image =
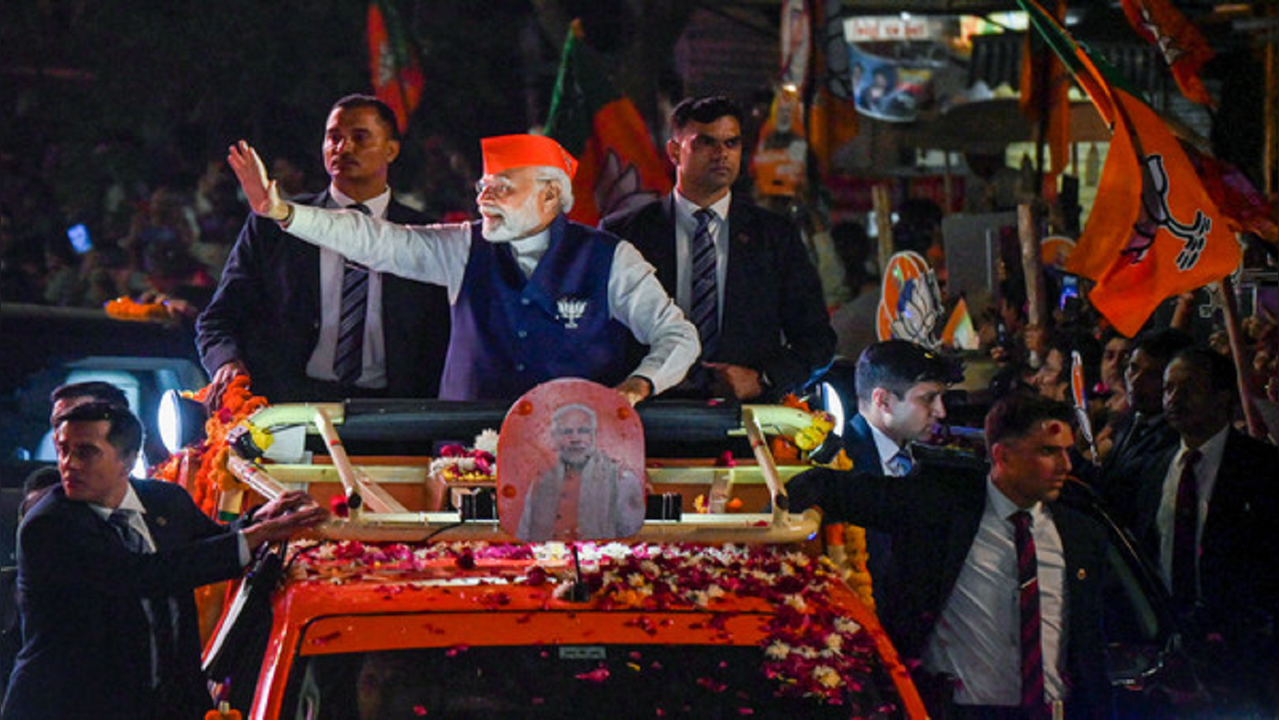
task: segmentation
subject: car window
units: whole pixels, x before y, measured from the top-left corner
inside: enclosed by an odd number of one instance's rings
[[[845,705],[831,705],[804,698],[778,698],[775,684],[761,673],[763,649],[755,646],[598,644],[592,645],[433,648],[308,656],[296,666],[283,716],[303,718],[470,717],[563,717],[567,707],[578,717],[631,717],[752,715],[766,717],[899,717],[895,711],[878,709],[900,707],[881,667],[876,682],[848,690]]]

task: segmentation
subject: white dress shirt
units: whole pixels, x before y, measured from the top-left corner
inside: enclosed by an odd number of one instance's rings
[[[698,224],[694,214],[700,207],[674,191],[676,274],[676,302],[687,316],[691,311],[692,293],[692,251],[691,244]],[[716,249],[716,279],[718,320],[721,328],[723,324],[725,282],[729,256],[728,222],[727,217],[731,202],[731,191],[708,208],[716,214],[709,226]]]
[[[882,475],[892,477],[901,476],[899,464],[892,462],[897,453],[903,450],[910,456],[913,463],[913,456],[908,449],[902,447],[875,426],[868,423],[880,460]]]
[[[341,254],[326,248],[320,248],[320,299],[321,319],[317,344],[306,366],[307,375],[320,380],[334,382],[338,380],[333,368],[340,323],[342,292],[345,261]],[[385,388],[387,384],[385,346],[382,319],[383,284],[381,273],[369,272],[364,330],[362,370],[355,386],[369,388]],[[369,208],[371,217],[384,218],[391,199],[391,192],[389,188],[381,194],[362,203]],[[357,202],[330,185],[327,208],[345,208]]]
[[[331,211],[295,204],[293,218],[287,229],[290,234],[338,252],[374,270],[447,287],[450,303],[457,302],[469,257],[472,227],[470,223],[411,226],[373,220],[359,212],[347,210]],[[629,241],[617,243],[608,284],[611,317],[629,328],[638,341],[651,349],[632,373],[649,379],[658,393],[679,383],[700,354],[697,331],[663,289],[652,267]],[[510,242],[517,264],[528,276],[549,246],[549,232]]]
[[[954,696],[956,704],[1018,706],[1021,700],[1021,673],[1019,587],[1013,523],[1008,518],[1020,509],[988,480],[986,509],[963,567],[940,618],[925,646],[922,663],[929,672],[950,674],[958,680]],[[1036,547],[1040,596],[1041,628],[1046,701],[1066,700],[1061,674],[1061,642],[1065,631],[1064,578],[1065,565],[1063,545],[1049,510],[1040,502],[1027,509],[1032,517],[1031,531]]]
[[[1156,524],[1159,535],[1160,571],[1166,586],[1171,592],[1172,563],[1177,493],[1186,455],[1190,450],[1183,441],[1169,466],[1162,488],[1161,500],[1156,517]],[[1197,501],[1195,547],[1200,547],[1204,522],[1207,516],[1213,490],[1222,459],[1229,426],[1228,424],[1199,447],[1201,456],[1194,469],[1197,488]],[[1198,552],[1195,556],[1196,596],[1198,592]]]

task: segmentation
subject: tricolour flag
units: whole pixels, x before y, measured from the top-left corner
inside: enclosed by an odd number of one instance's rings
[[[1237,269],[1242,254],[1229,226],[1203,186],[1185,152],[1159,116],[1135,94],[1098,68],[1104,64],[1091,58],[1035,0],[1017,0],[1028,13],[1032,23],[1071,69],[1114,132],[1094,205],[1085,228],[1067,264],[1066,271],[1095,280],[1096,285],[1088,296],[1093,305],[1122,333],[1133,336],[1163,300],[1218,280]]]
[[[545,131],[580,161],[573,181],[574,205],[569,218],[594,226],[602,216],[646,203],[670,191],[672,184],[667,168],[659,156],[648,129],[632,101],[618,91],[605,74],[583,41],[581,23],[575,20],[564,46]]]
[[[375,0],[369,4],[367,19],[367,30],[371,80],[375,95],[394,111],[399,131],[403,133],[407,129],[408,119],[421,100],[425,83],[423,72],[415,52],[407,38],[392,4],[387,0]]]
[[[1127,19],[1137,33],[1148,42],[1157,46],[1171,70],[1177,84],[1184,96],[1195,102],[1212,106],[1213,101],[1200,79],[1200,69],[1216,55],[1213,50],[1197,27],[1187,19],[1166,0],[1122,0],[1121,4]]]
[[[942,332],[942,345],[958,350],[977,350],[980,344],[980,340],[973,325],[968,307],[965,298],[960,297],[953,311]]]

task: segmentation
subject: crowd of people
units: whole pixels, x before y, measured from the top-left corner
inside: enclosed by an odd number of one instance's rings
[[[62,199],[37,169],[23,168],[12,155],[0,160],[0,284],[0,301],[66,307],[102,308],[107,301],[124,296],[136,298],[162,295],[184,301],[191,317],[208,304],[245,219],[244,205],[223,156],[209,158],[200,171],[175,169],[161,180],[117,183],[95,190],[101,197]],[[413,156],[422,160],[417,172],[402,176],[405,192],[396,196],[431,220],[474,217],[474,209],[467,196],[467,160],[437,136],[417,142]],[[279,154],[270,165],[287,197],[306,196],[326,187],[304,161]]]
[[[1251,696],[1275,708],[1279,577],[1266,572],[1266,525],[1279,509],[1279,491],[1256,471],[1276,459],[1276,447],[1245,432],[1232,351],[1191,324],[1193,297],[1181,298],[1134,340],[1109,331],[1085,301],[1062,303],[1039,325],[1028,322],[1023,278],[1009,276],[992,313],[976,318],[983,348],[968,357],[992,368],[989,383],[965,382],[963,369],[936,349],[902,340],[851,339],[829,313],[809,251],[793,223],[734,192],[742,162],[742,111],[727,97],[689,98],[675,107],[665,151],[677,173],[672,193],[590,227],[568,220],[577,161],[550,137],[512,134],[483,140],[473,222],[439,222],[402,204],[387,180],[402,143],[391,110],[375,98],[349,95],[328,114],[322,150],[330,184],[319,194],[295,193],[285,167],[268,167],[246,141],[230,148],[229,165],[253,214],[240,225],[233,179],[212,163],[190,207],[159,189],[127,235],[59,265],[39,293],[75,304],[91,296],[83,267],[112,247],[126,265],[110,277],[114,293],[204,288],[196,342],[215,391],[246,374],[254,391],[278,403],[378,396],[510,401],[553,377],[581,377],[614,387],[633,404],[655,395],[771,402],[806,389],[818,374],[854,360],[856,410],[843,435],[853,471],[813,469],[790,482],[792,511],[816,505],[834,519],[865,523],[877,604],[898,649],[920,669],[917,679],[935,713],[955,717],[1105,717],[1110,711],[1099,581],[1106,563],[1105,535],[1091,521],[1057,502],[1068,477],[1080,480],[1106,501],[1156,569],[1192,640],[1230,659]],[[55,421],[62,486],[34,506],[19,535],[24,644],[4,716],[36,718],[40,688],[85,656],[63,658],[91,632],[87,597],[66,598],[66,586],[101,578],[107,597],[145,598],[146,619],[209,576],[159,575],[180,554],[226,532],[194,523],[170,555],[159,537],[130,552],[128,532],[110,549],[109,517],[123,505],[150,512],[150,486],[129,482],[126,471],[137,448],[126,410],[100,398],[60,409]],[[945,393],[960,382],[988,405],[979,462],[958,467],[926,449],[936,425],[946,417]],[[235,574],[260,536],[283,537],[322,516],[309,508],[288,521],[271,505],[218,551],[217,576]],[[867,277],[869,239],[853,225],[831,233],[846,267],[850,308],[878,289]],[[915,202],[904,209],[895,236],[899,246],[938,260],[941,212]],[[138,676],[119,701],[140,708],[194,706],[193,698],[162,693],[160,668],[133,642]],[[1275,320],[1259,311],[1245,326],[1248,377],[1276,378]],[[1087,406],[1072,409],[1072,355],[1081,356]],[[111,662],[127,639],[95,635],[95,661]],[[1247,382],[1248,399],[1275,402],[1279,384]],[[874,311],[842,319],[874,325]],[[105,578],[108,565],[131,581]]]

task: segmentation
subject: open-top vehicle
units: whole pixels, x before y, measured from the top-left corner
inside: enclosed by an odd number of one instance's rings
[[[321,526],[318,540],[295,543],[277,560],[266,557],[230,605],[206,653],[206,670],[226,686],[227,705],[255,717],[518,717],[574,714],[626,717],[698,716],[923,717],[923,706],[887,635],[833,562],[813,553],[820,517],[787,513],[783,480],[803,466],[776,467],[763,431],[793,435],[810,427],[814,415],[793,407],[701,408],[656,405],[639,411],[649,443],[726,436],[744,429],[757,461],[733,466],[700,459],[651,460],[645,465],[646,519],[634,535],[523,543],[495,511],[518,493],[502,480],[522,474],[505,457],[523,458],[506,440],[523,406],[517,402],[505,416],[470,404],[418,403],[412,410],[383,405],[375,444],[468,434],[502,423],[495,478],[475,470],[472,451],[445,450],[457,461],[414,462],[410,456],[348,457],[370,415],[368,406],[340,404],[266,407],[229,433],[227,468],[243,483],[265,497],[301,486],[345,515]],[[262,462],[256,455],[279,435],[296,458],[305,443],[283,437],[305,426],[321,440],[326,462]],[[606,438],[609,413],[624,416],[629,408],[602,408],[599,435]],[[724,512],[693,513],[710,496]],[[607,451],[625,454],[616,442]]]

